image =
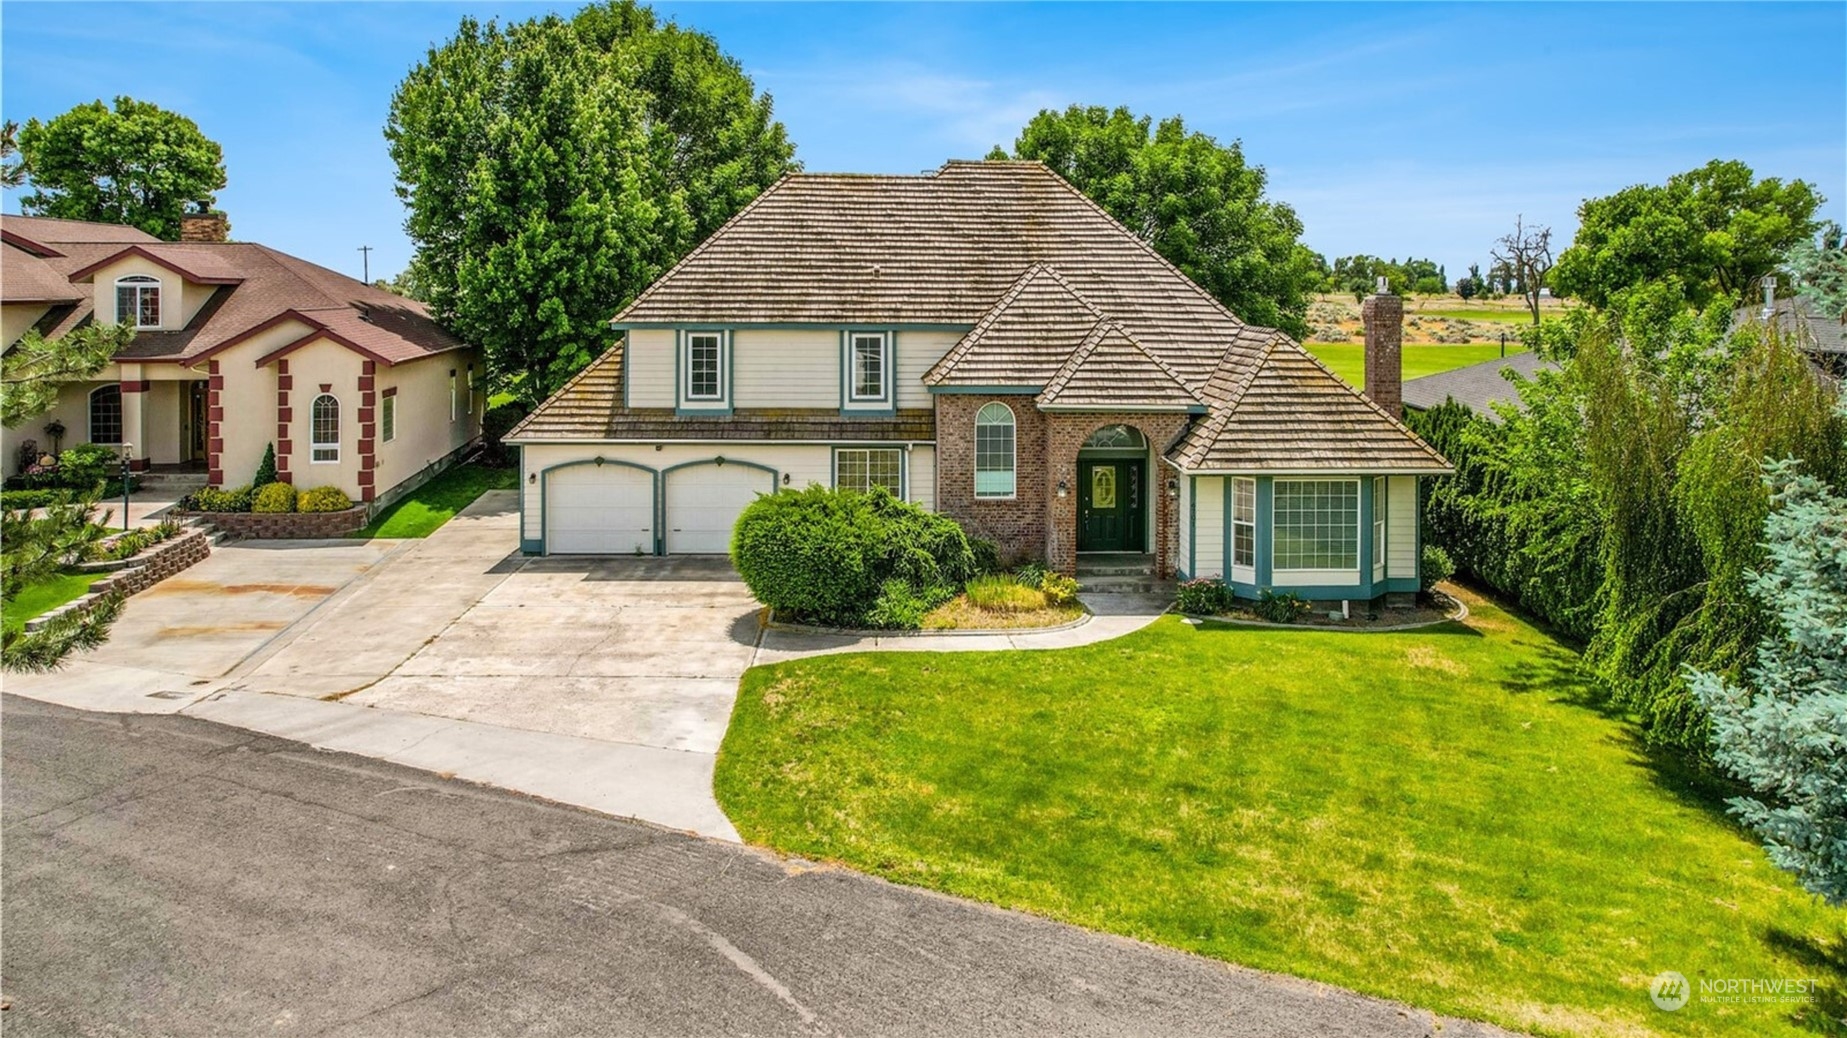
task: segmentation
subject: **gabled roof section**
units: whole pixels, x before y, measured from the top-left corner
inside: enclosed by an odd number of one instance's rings
[[[160,239],[148,233],[127,225],[8,214],[0,215],[0,231],[52,246],[73,243],[158,243]]]
[[[89,280],[99,270],[133,256],[145,259],[169,270],[196,284],[235,284],[245,280],[233,264],[226,262],[226,257],[209,250],[166,243],[159,243],[152,246],[137,244],[127,246],[81,267],[67,275],[71,282]]]
[[[0,301],[8,303],[58,303],[75,302],[88,294],[75,286],[43,257],[16,246],[10,241],[0,247]]]
[[[923,378],[927,385],[974,386],[1044,386],[1104,317],[1101,311],[1071,288],[1055,270],[1041,263],[1028,267],[978,322]]]
[[[1038,405],[1045,410],[1205,410],[1202,402],[1167,365],[1146,350],[1113,321],[1099,321],[1081,345],[1051,379],[1037,398]]]
[[[1215,411],[1211,419],[1194,426],[1172,457],[1185,470],[1219,472],[1305,472],[1331,470],[1442,474],[1452,471],[1450,463],[1364,395],[1346,384],[1300,347],[1279,334],[1271,342],[1264,359],[1230,406]]]

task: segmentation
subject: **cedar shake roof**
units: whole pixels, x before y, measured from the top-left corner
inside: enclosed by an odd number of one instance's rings
[[[116,260],[133,254],[169,268],[193,283],[214,286],[213,294],[181,330],[142,331],[116,358],[123,361],[197,363],[292,314],[315,328],[310,337],[331,338],[388,365],[464,348],[464,344],[438,325],[422,304],[270,248],[250,243],[160,241],[132,228],[7,215],[0,218],[10,240],[23,237],[55,253],[36,260],[54,271],[72,291],[70,309],[47,316],[39,330],[51,338],[68,332],[93,319],[93,289],[82,281]],[[7,300],[13,300],[16,249],[8,245],[3,276]]]
[[[1040,162],[953,162],[923,176],[792,174],[776,182],[638,297],[611,322],[623,328],[696,324],[936,325],[969,329],[924,379],[932,388],[1023,387],[1039,390],[1042,407],[1079,409],[1207,410],[1176,449],[1188,468],[1235,457],[1266,469],[1337,467],[1445,472],[1449,466],[1405,428],[1273,330],[1247,325],[1099,207]],[[606,438],[623,425],[620,350],[612,350],[557,393],[509,435],[513,438]],[[661,418],[684,436],[718,419]],[[1261,409],[1280,406],[1304,409],[1283,417]],[[1231,412],[1248,405],[1254,412],[1233,423]]]

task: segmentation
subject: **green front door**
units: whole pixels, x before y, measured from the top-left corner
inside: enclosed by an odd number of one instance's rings
[[[1143,461],[1137,460],[1080,460],[1079,465],[1078,507],[1079,513],[1078,551],[1144,551]]]

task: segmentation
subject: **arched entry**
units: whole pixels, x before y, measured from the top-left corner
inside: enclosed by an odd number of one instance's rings
[[[1146,552],[1150,495],[1148,491],[1149,456],[1147,438],[1133,426],[1120,424],[1102,427],[1092,434],[1079,451],[1077,469],[1077,550],[1081,552]]]

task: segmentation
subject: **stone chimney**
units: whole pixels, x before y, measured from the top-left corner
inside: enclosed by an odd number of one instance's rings
[[[1376,294],[1364,300],[1362,308],[1365,348],[1364,378],[1366,395],[1395,418],[1402,418],[1402,346],[1403,300],[1390,292],[1387,278],[1379,277]]]
[[[230,227],[227,216],[222,211],[206,211],[182,213],[180,224],[180,241],[185,242],[227,242]]]

